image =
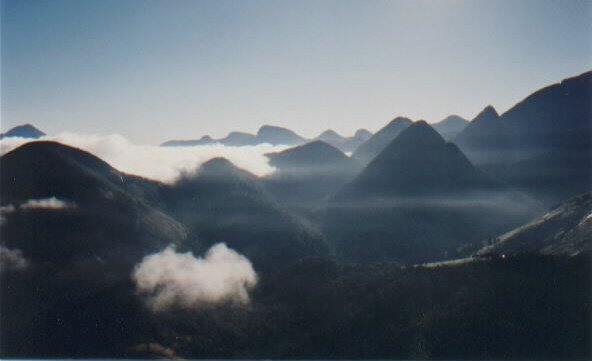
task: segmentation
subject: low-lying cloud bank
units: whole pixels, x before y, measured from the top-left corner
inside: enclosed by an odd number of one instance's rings
[[[151,309],[157,312],[175,308],[188,309],[195,309],[205,305],[226,302],[245,304],[249,302],[249,291],[257,284],[257,276],[250,261],[244,256],[229,248],[222,242],[211,247],[203,258],[196,258],[191,252],[185,253],[179,253],[171,246],[158,253],[147,256],[135,267],[132,276],[138,293],[146,296],[146,302]]]
[[[194,171],[202,164],[215,157],[222,157],[226,158],[239,167],[259,176],[269,175],[275,169],[269,165],[265,153],[276,152],[286,149],[286,146],[274,146],[267,144],[252,146],[234,147],[217,144],[189,147],[165,147],[133,144],[121,135],[107,135],[103,136],[68,133],[62,133],[54,136],[46,136],[39,139],[55,141],[85,150],[104,160],[117,169],[126,173],[133,174],[165,182],[172,182],[178,178],[181,173]],[[33,140],[15,137],[0,139],[0,154],[3,154],[15,148]]]
[[[16,249],[10,249],[6,247],[0,245],[0,272],[7,271],[18,271],[26,269],[29,265],[29,260],[25,259],[20,250]]]

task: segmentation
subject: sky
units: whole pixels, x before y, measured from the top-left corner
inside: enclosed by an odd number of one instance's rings
[[[3,131],[28,121],[49,134],[67,131],[88,134],[121,134],[137,143],[156,144],[171,139],[192,139],[207,134],[219,138],[234,130],[254,132],[263,124],[282,125],[310,138],[329,128],[348,136],[361,127],[376,131],[398,115],[435,122],[453,113],[470,119],[489,103],[502,113],[537,89],[592,69],[592,1],[503,0],[493,1],[461,0],[432,1],[416,0],[283,0],[156,1],[152,0],[1,0],[1,127]]]

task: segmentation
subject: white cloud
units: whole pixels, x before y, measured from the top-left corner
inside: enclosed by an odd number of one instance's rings
[[[254,146],[234,147],[217,144],[189,147],[165,147],[133,144],[121,135],[108,135],[104,136],[69,133],[62,133],[55,136],[48,136],[40,138],[40,140],[51,140],[83,149],[101,158],[120,171],[166,182],[171,182],[177,179],[182,172],[192,172],[201,164],[215,157],[225,157],[239,167],[259,176],[267,175],[273,172],[274,168],[269,165],[265,153],[276,152],[286,149],[286,146],[275,146],[264,144]],[[0,155],[32,140],[20,138],[5,138],[0,141]]]
[[[74,208],[74,204],[58,199],[55,197],[49,197],[51,198],[37,199],[30,199],[18,206],[22,209],[48,209],[59,210],[63,209]]]
[[[257,276],[249,260],[240,254],[229,248],[222,242],[211,247],[207,252],[204,258],[196,258],[191,252],[185,253],[177,253],[175,249],[170,246],[158,253],[147,256],[136,266],[132,276],[138,292],[146,296],[147,303],[152,310],[161,311],[173,308],[195,309],[203,305],[230,301],[235,303],[244,304],[249,303],[249,296],[248,291],[257,284]]]
[[[6,220],[5,215],[11,213],[15,211],[15,207],[11,204],[4,206],[0,206],[0,225],[4,224]]]
[[[10,249],[0,245],[0,271],[17,271],[25,269],[29,266],[29,262],[23,256],[21,251],[17,249]]]

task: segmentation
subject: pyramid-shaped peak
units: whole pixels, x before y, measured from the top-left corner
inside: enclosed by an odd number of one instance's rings
[[[16,126],[12,128],[5,133],[0,136],[0,137],[14,137],[31,138],[36,139],[46,135],[45,133],[39,130],[39,129],[28,123],[27,124]]]
[[[499,115],[495,108],[492,105],[488,105],[476,116],[474,120],[478,119],[487,118],[499,118]]]
[[[406,142],[410,142],[424,146],[428,146],[431,144],[435,144],[440,145],[445,143],[445,141],[439,133],[424,120],[420,120],[412,124],[399,135],[393,142],[402,143]]]

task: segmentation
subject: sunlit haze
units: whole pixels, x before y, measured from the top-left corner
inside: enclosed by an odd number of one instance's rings
[[[536,89],[592,69],[592,1],[347,1],[113,1],[2,1],[2,99],[1,126],[3,130],[28,121],[49,134],[72,132],[88,134],[121,134],[134,142],[156,144],[169,139],[197,138],[205,134],[220,138],[232,130],[254,132],[263,124],[282,125],[310,138],[329,127],[347,136],[362,127],[375,131],[397,115],[435,122],[453,113],[470,119],[490,103],[501,113]]]

